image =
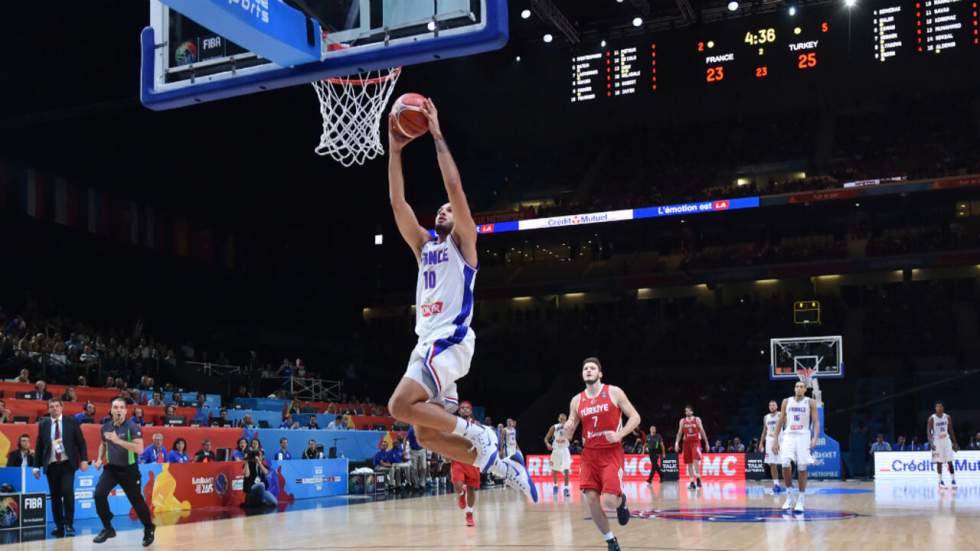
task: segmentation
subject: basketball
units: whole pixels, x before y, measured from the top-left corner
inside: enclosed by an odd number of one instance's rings
[[[397,98],[394,103],[391,111],[395,116],[397,130],[406,137],[415,138],[420,136],[428,132],[428,121],[425,115],[422,111],[422,106],[426,98],[419,93],[406,93]]]

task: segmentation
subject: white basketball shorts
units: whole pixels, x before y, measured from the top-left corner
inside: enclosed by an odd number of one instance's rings
[[[404,376],[418,382],[426,391],[429,396],[429,402],[441,405],[450,413],[454,413],[458,408],[459,399],[455,382],[468,373],[473,355],[475,343],[475,333],[470,329],[462,339],[447,338],[432,340],[420,340],[412,352]]]
[[[954,452],[951,439],[947,437],[945,438],[937,438],[934,442],[934,448],[932,451],[932,463],[948,463],[954,461]]]
[[[553,449],[550,459],[552,471],[562,473],[560,472],[569,471],[571,467],[571,455],[568,447],[559,447]]]
[[[780,450],[780,456],[784,467],[796,463],[798,468],[807,466],[813,463],[810,447],[811,435],[808,433],[786,433],[781,435]]]

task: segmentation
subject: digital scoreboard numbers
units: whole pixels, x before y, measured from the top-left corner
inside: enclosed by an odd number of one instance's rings
[[[576,53],[572,58],[572,103],[587,103],[597,100],[630,102],[624,98],[654,102],[664,96],[668,101],[689,95],[724,89],[733,94],[750,85],[756,90],[813,82],[814,76],[845,86],[882,77],[912,79],[926,78],[932,83],[940,73],[962,80],[961,74],[972,74],[980,56],[980,0],[863,0],[848,9],[835,5],[806,7],[790,15],[782,11],[732,19],[695,27],[618,40],[603,40],[601,48]],[[956,64],[965,64],[963,72],[956,73]]]
[[[916,48],[917,53],[938,53],[959,47],[963,47],[970,43],[976,44],[977,35],[973,31],[977,29],[976,2],[964,0],[916,0],[915,5],[915,19],[917,31]]]
[[[606,52],[607,60],[607,96],[623,96],[636,94],[641,84],[641,66],[639,62],[637,47],[627,47]]]
[[[605,64],[603,52],[594,52],[577,56],[572,59],[572,87],[571,102],[583,102],[595,100],[601,94],[605,93]]]

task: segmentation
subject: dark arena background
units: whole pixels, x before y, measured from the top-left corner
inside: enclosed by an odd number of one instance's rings
[[[508,456],[516,448],[538,500],[526,499],[491,471],[481,475],[474,509],[459,510],[448,456],[423,444],[390,400],[416,346],[416,281],[421,271],[396,227],[389,196],[387,104],[377,126],[384,154],[348,168],[313,152],[323,127],[310,77],[253,89],[175,109],[152,104],[141,76],[163,62],[166,82],[194,88],[250,51],[180,13],[185,0],[22,4],[6,9],[1,40],[11,54],[0,67],[0,436],[0,541],[20,549],[84,549],[101,530],[92,491],[103,471],[92,466],[75,474],[75,537],[58,535],[46,477],[32,477],[32,458],[50,391],[79,422],[93,462],[114,397],[144,426],[140,491],[154,518],[157,548],[314,549],[845,549],[891,544],[911,550],[975,548],[980,499],[980,25],[976,0],[462,0],[467,16],[409,28],[409,54],[432,40],[439,59],[406,59],[393,96],[414,91],[433,99],[475,223],[479,266],[471,303],[475,353],[456,390]],[[570,483],[554,473],[549,432],[583,390],[583,361],[601,359],[602,380],[623,390],[642,421],[620,440],[626,455],[618,476],[630,523],[620,526],[607,505],[615,541],[596,530],[582,480],[582,433],[571,436]],[[770,400],[789,400],[802,377],[820,419],[806,489],[775,487],[763,427]],[[402,153],[406,196],[422,227],[432,230],[447,195],[431,135],[424,135]],[[308,23],[289,32],[304,41],[312,27],[342,31],[353,1],[200,0],[200,7],[289,10]],[[467,55],[436,41],[503,5],[504,38],[489,51]],[[707,438],[696,483],[674,443],[689,404]],[[143,528],[119,489],[109,499],[118,535],[99,549],[137,548]],[[257,456],[234,452],[241,438],[265,451],[265,503],[243,471]],[[140,31],[168,8],[170,31],[141,52]],[[365,0],[372,26],[398,3]],[[933,464],[947,437],[953,443],[954,459]],[[169,457],[178,439],[184,439],[186,465]],[[269,63],[254,55],[234,70]],[[388,48],[380,38],[350,48]],[[948,436],[933,425],[951,419]]]

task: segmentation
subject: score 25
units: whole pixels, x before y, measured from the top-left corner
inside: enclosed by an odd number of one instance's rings
[[[809,53],[804,53],[798,54],[797,64],[797,68],[801,70],[811,69],[817,65],[817,57],[816,52],[811,52]]]

